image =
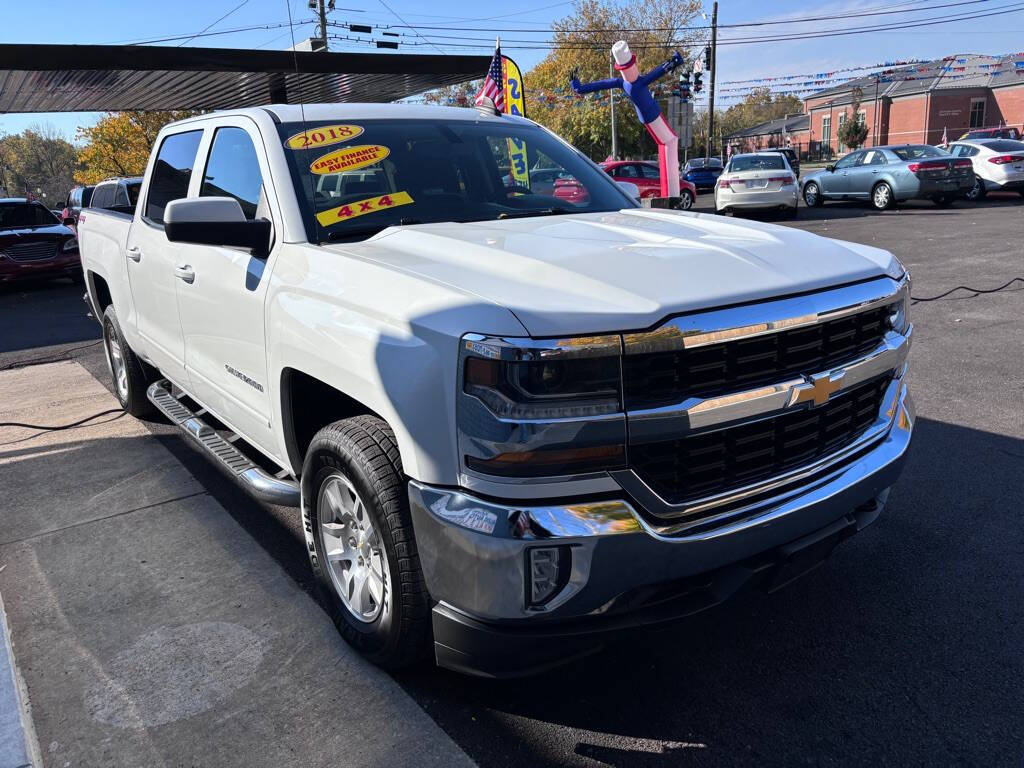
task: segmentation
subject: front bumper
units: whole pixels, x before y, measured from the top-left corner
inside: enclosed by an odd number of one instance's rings
[[[901,380],[891,427],[871,448],[837,470],[810,480],[799,491],[761,502],[744,516],[720,527],[676,535],[661,534],[629,497],[542,506],[512,505],[473,497],[463,492],[410,483],[411,512],[426,585],[436,604],[433,613],[435,653],[439,665],[473,674],[500,677],[529,674],[599,649],[609,631],[666,621],[711,607],[754,581],[777,588],[822,561],[839,541],[869,524],[880,514],[889,488],[899,476],[911,438],[915,416],[910,394]],[[568,578],[554,598],[542,608],[526,607],[528,549],[539,546],[565,546],[572,555]]]
[[[82,266],[79,251],[72,251],[67,253],[62,253],[53,258],[35,261],[18,261],[5,257],[0,257],[0,283],[22,279],[29,279],[59,276],[69,276],[82,275]]]

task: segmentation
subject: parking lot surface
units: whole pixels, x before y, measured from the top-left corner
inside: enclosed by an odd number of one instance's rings
[[[482,766],[555,765],[616,766],[854,764],[1020,765],[1024,744],[1024,709],[1021,705],[1024,529],[1019,522],[1024,503],[1024,282],[980,296],[966,291],[912,306],[911,385],[920,417],[908,464],[879,521],[840,547],[825,565],[776,595],[751,593],[683,622],[623,637],[602,653],[540,677],[512,682],[480,681],[424,665],[391,677],[362,664],[335,636],[326,615],[315,605],[297,512],[254,503],[164,424],[121,418],[85,429],[37,436],[0,429],[1,456],[0,490],[7,502],[0,544],[0,584],[46,765],[167,764],[230,765],[389,765],[458,759],[461,750]],[[914,296],[928,298],[960,285],[991,289],[1024,274],[1024,207],[1019,197],[991,197],[982,204],[941,209],[924,202],[879,215],[861,206],[827,205],[780,224],[891,249],[912,272]],[[7,417],[14,390],[47,423],[65,423],[100,408],[109,377],[98,345],[84,348],[86,330],[42,350],[19,318],[37,318],[44,303],[27,290],[0,295],[6,339],[0,370],[0,410]],[[70,288],[65,301],[51,305],[71,318],[84,309]],[[2,371],[13,364],[64,357],[73,360]]]

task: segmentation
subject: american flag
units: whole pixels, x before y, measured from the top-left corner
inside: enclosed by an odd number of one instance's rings
[[[498,111],[505,112],[504,86],[502,74],[502,60],[499,40],[496,44],[496,48],[486,78],[480,91],[475,98],[475,105],[482,105],[484,97],[491,99]]]

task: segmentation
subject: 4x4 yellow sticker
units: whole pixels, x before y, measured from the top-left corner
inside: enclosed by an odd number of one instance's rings
[[[319,157],[310,164],[310,169],[312,173],[320,175],[336,174],[341,172],[354,170],[378,163],[389,155],[390,151],[387,147],[379,145],[357,145],[335,150]]]
[[[326,227],[360,216],[397,206],[410,204],[414,202],[410,195],[405,190],[391,194],[369,198],[354,202],[318,213],[316,217],[321,226]]]
[[[297,150],[320,147],[347,141],[360,135],[364,132],[364,128],[358,125],[344,124],[336,124],[310,129],[294,135],[288,138],[285,143],[288,148]]]

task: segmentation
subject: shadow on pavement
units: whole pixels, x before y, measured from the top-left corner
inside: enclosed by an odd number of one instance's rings
[[[100,324],[87,315],[88,310],[81,298],[85,290],[83,285],[72,283],[66,279],[47,280],[27,280],[9,283],[0,283],[0,353],[101,338]]]

